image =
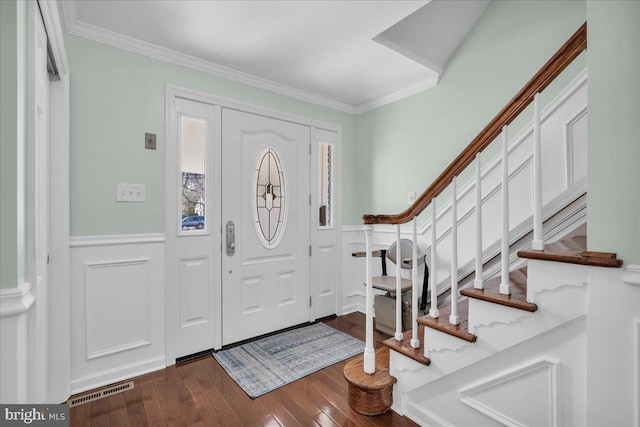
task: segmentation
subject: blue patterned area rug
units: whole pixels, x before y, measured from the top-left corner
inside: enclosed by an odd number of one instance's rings
[[[364,352],[364,342],[322,323],[312,325],[288,331],[225,350],[214,353],[214,357],[227,372],[251,398],[255,398],[326,367]]]

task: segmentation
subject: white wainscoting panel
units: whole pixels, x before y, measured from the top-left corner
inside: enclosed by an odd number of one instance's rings
[[[164,250],[164,238],[155,235],[110,236],[71,238],[71,392],[76,393],[165,367]]]
[[[440,420],[433,425],[472,426],[476,427],[517,426],[587,426],[587,319],[583,316],[494,354],[472,365],[443,376],[440,363],[432,361],[428,374],[435,378],[430,382],[412,389],[404,388],[401,383],[404,372],[397,372],[400,395],[394,390],[394,405],[396,400],[403,402],[405,413],[420,425],[431,425],[432,420]],[[406,375],[417,375],[411,371]]]
[[[109,262],[89,263],[85,264],[85,295],[87,360],[123,351],[150,344],[150,335],[149,302],[150,298],[149,267],[149,258]],[[109,328],[120,332],[116,334],[104,334]]]
[[[29,312],[35,301],[30,283],[24,283],[20,287],[0,290],[0,346],[2,350],[0,354],[0,402],[7,404],[12,403],[28,403],[29,357]]]
[[[636,392],[635,400],[636,426],[640,426],[640,317],[635,322],[636,335],[635,356],[635,394]]]
[[[493,378],[483,380],[476,384],[460,391],[460,401],[481,413],[505,425],[514,427],[527,426],[545,426],[554,427],[558,425],[557,413],[558,409],[557,376],[558,361],[542,360],[526,364],[511,371],[501,373]]]

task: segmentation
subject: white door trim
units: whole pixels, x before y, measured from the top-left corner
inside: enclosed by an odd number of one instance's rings
[[[40,2],[27,2],[27,54],[30,59],[34,53],[35,18],[39,19],[38,6],[42,17],[59,75],[58,80],[49,80],[49,186],[49,222],[57,226],[49,228],[49,253],[50,257],[48,302],[49,310],[45,319],[36,319],[47,329],[48,337],[46,360],[42,361],[47,378],[38,378],[34,381],[30,381],[31,389],[29,393],[31,402],[36,403],[65,401],[71,394],[70,311],[69,228],[70,219],[69,210],[69,133],[70,119],[69,96],[69,72],[61,19],[55,2],[42,1]],[[33,62],[27,65],[27,133],[28,137],[27,144],[33,144],[35,133],[35,70]],[[32,167],[35,160],[35,153],[30,153],[28,159],[27,180],[31,182],[35,179],[35,172]],[[29,214],[28,225],[32,229],[38,219]],[[32,342],[37,339],[37,334],[27,338]],[[27,274],[33,271],[33,266],[27,266]],[[29,334],[35,334],[35,328],[30,328]],[[33,258],[29,256],[27,262],[33,262]],[[29,254],[37,249],[29,248]],[[33,235],[29,234],[28,239],[32,239]],[[36,371],[30,366],[31,373]],[[37,386],[37,382],[45,386]],[[30,199],[35,195],[29,194]]]
[[[340,230],[342,213],[341,208],[341,157],[342,153],[341,146],[342,126],[336,124],[297,115],[198,91],[167,84],[166,89],[166,118],[165,201],[165,214],[174,210],[175,197],[171,174],[174,169],[176,143],[175,138],[176,132],[173,121],[176,113],[176,99],[180,98],[212,105],[222,108],[227,108],[308,126],[312,129],[312,134],[316,134],[313,130],[318,129],[334,132],[338,135],[338,141],[336,153],[335,200],[335,224],[336,230]],[[219,349],[222,345],[222,323],[221,296],[222,288],[221,281],[217,280],[214,285],[214,292],[216,296],[214,305],[216,330],[214,337],[214,348]],[[166,245],[165,268],[168,276],[176,276],[168,269],[176,267],[170,261],[170,256],[175,250],[175,225],[169,215],[166,215],[165,226]],[[172,347],[173,343],[167,326],[166,331],[166,343],[167,365],[175,364],[175,358],[171,357],[174,353]],[[165,317],[168,323],[170,316],[170,310],[174,309],[170,304],[170,298],[166,298]],[[337,271],[340,271],[340,251],[336,251],[335,263]],[[318,229],[313,223],[310,227],[311,241],[315,241],[314,236]],[[309,322],[315,320],[313,308],[310,312]],[[316,145],[318,141],[312,137],[311,144]],[[310,288],[310,292],[314,292],[314,288]],[[315,187],[310,190],[315,192]],[[338,238],[336,245],[341,240]]]

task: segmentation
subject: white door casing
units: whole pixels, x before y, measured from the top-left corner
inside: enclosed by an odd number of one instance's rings
[[[165,216],[166,246],[165,250],[167,365],[173,364],[177,358],[213,348],[218,349],[229,343],[312,320],[318,317],[309,307],[310,295],[316,300],[318,291],[310,276],[309,244],[326,241],[325,246],[337,245],[337,232],[340,228],[340,169],[339,165],[341,132],[340,126],[186,89],[167,85],[167,123]],[[248,265],[226,267],[225,226],[229,218],[222,216],[225,205],[240,204],[241,198],[234,188],[240,181],[230,176],[244,164],[250,171],[247,179],[254,179],[257,157],[267,144],[275,148],[286,172],[287,190],[295,204],[288,216],[295,215],[296,219],[287,221],[281,241],[275,249],[265,249],[256,239],[256,228],[253,222],[236,230],[237,250],[233,262],[250,246],[238,239],[249,239],[249,244],[254,245]],[[178,226],[181,212],[180,186],[181,166],[178,118],[180,112],[193,117],[214,114],[211,119],[212,132],[207,144],[207,192],[206,229],[183,233]],[[264,267],[265,284],[269,297],[281,302],[262,314],[263,320],[247,322],[254,326],[243,327],[237,322],[223,317],[223,313],[232,314],[226,302],[235,300],[229,293],[236,291],[228,276],[239,278],[241,273]],[[310,137],[314,148],[317,143],[316,137],[325,133],[334,139],[323,138],[323,142],[335,142],[334,211],[334,227],[323,240],[315,236],[320,231],[309,209],[316,209],[317,191],[315,173],[316,150],[311,154]],[[241,116],[253,123],[259,122],[264,125],[249,131],[249,138],[269,138],[261,150],[232,152],[238,163],[234,166],[232,158],[222,157],[223,132],[228,126],[222,120],[223,109],[226,115]],[[188,308],[194,313],[210,309],[210,321],[180,328],[181,309],[186,310],[192,303],[202,309]],[[321,268],[333,266],[339,271],[339,252],[326,253]],[[278,145],[291,140],[305,140],[295,145],[295,167],[288,165],[292,161],[290,150],[281,150]],[[207,275],[209,286],[187,287],[185,283]],[[180,287],[200,296],[180,303]],[[337,303],[325,304],[323,313],[334,314]],[[212,258],[206,269],[202,261],[206,255]],[[248,195],[243,204],[256,208]],[[279,285],[279,295],[267,289]],[[189,328],[202,328],[201,333],[190,333]],[[223,343],[223,329],[226,321],[228,329]],[[266,253],[270,254],[259,263],[255,260]],[[198,271],[198,274],[186,275],[185,270]],[[312,263],[318,253],[314,245]],[[229,198],[223,202],[223,190]],[[181,275],[188,279],[179,283]],[[279,255],[273,255],[280,250],[285,250]],[[195,242],[195,248],[188,242]]]
[[[49,74],[47,68],[47,56],[48,36],[38,6],[28,5],[29,35],[29,83],[28,149],[28,164],[27,239],[27,279],[32,285],[32,290],[36,301],[29,314],[30,342],[29,361],[28,366],[32,367],[29,373],[29,400],[38,403],[46,401],[49,385],[49,260],[50,174],[49,126],[50,100]]]
[[[225,345],[309,321],[309,256],[309,155],[310,127],[229,109],[223,109],[222,127],[223,169],[222,215],[225,231],[229,221],[234,222],[235,244],[232,253],[223,253],[222,298],[223,324],[222,341]],[[259,209],[265,214],[263,221],[268,222],[266,212],[273,213],[266,232],[256,223]],[[256,179],[261,164],[265,175],[271,175],[269,184],[257,186]],[[266,172],[265,157],[272,158],[271,169]],[[281,173],[275,172],[279,162],[282,168]],[[257,208],[261,200],[266,208]],[[232,242],[224,241],[225,248]],[[269,186],[277,189],[271,192]]]

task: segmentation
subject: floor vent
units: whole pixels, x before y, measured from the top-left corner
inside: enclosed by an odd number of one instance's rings
[[[126,391],[134,388],[134,382],[127,382],[129,383],[120,384],[95,392],[93,392],[70,399],[66,402],[70,407],[74,407],[86,403],[100,399],[108,396]]]

